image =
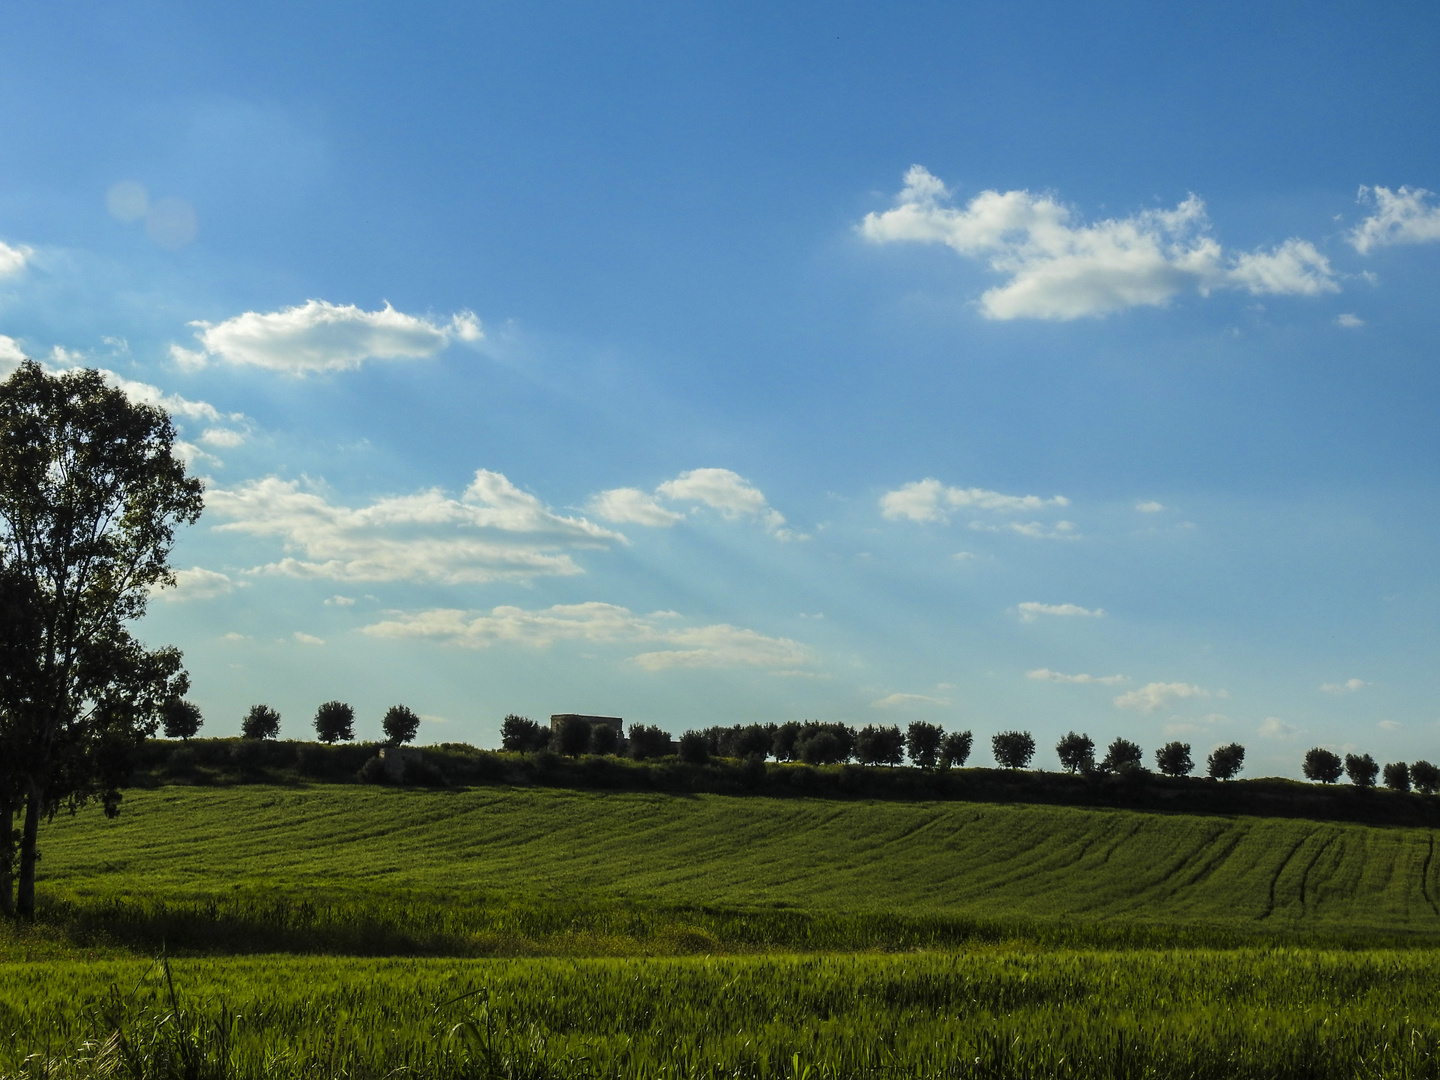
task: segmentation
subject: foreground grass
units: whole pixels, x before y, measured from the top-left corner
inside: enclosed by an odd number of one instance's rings
[[[317,904],[365,903],[388,896],[401,906],[434,902],[461,908],[496,901],[761,910],[1116,924],[1166,923],[1248,933],[1422,936],[1440,934],[1440,866],[1432,830],[1263,818],[1238,818],[1053,807],[942,803],[856,802],[705,795],[685,796],[499,788],[441,792],[331,786],[297,790],[253,786],[224,789],[167,788],[132,794],[115,822],[93,812],[57,820],[44,833],[43,890],[47,897],[85,907],[118,903],[233,904],[239,896],[311,897]]]
[[[0,966],[0,1075],[287,1077],[412,1075],[427,1077],[826,1077],[833,1076],[1327,1078],[1436,1076],[1440,999],[1435,952],[1275,950],[1026,953],[987,948],[946,955],[638,960],[359,960],[343,958],[203,959],[173,962],[174,995],[157,966],[131,961]]]

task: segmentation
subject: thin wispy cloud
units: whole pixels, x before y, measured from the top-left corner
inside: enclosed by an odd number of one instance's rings
[[[1192,684],[1173,682],[1168,683],[1152,682],[1142,687],[1118,696],[1113,701],[1117,707],[1152,713],[1179,700],[1194,698],[1209,698],[1210,691]]]
[[[229,520],[214,529],[276,539],[291,555],[256,569],[293,576],[350,581],[407,581],[467,584],[582,574],[568,551],[627,543],[623,536],[583,518],[558,514],[496,472],[482,469],[458,500],[434,488],[411,495],[386,497],[356,509],[333,503],[318,491],[304,489],[300,482],[271,477],[207,493],[207,514]]]
[[[1366,681],[1353,677],[1342,682],[1322,684],[1319,688],[1321,692],[1334,695],[1353,693],[1358,691],[1369,685]]]
[[[1072,603],[1052,604],[1031,601],[1019,603],[1018,609],[1022,621],[1032,622],[1041,617],[1049,616],[1067,618],[1103,618],[1107,614],[1102,608],[1090,609]]]
[[[258,367],[295,376],[354,369],[368,361],[418,360],[435,355],[455,341],[474,342],[484,337],[481,325],[472,312],[460,312],[443,322],[398,311],[387,303],[381,310],[367,312],[354,305],[337,305],[319,299],[271,313],[246,312],[216,324],[195,321],[199,349],[171,346],[171,357],[183,366],[196,367],[213,362]]]
[[[950,706],[950,699],[914,693],[893,693],[887,696],[871,702],[871,707],[879,709],[893,709],[910,708],[920,706]]]
[[[921,523],[948,521],[951,514],[957,510],[990,511],[1005,513],[1031,512],[1054,507],[1067,507],[1070,499],[1059,495],[1046,498],[1034,495],[1011,495],[975,487],[965,488],[948,486],[933,478],[906,483],[897,489],[884,493],[879,500],[882,516],[889,520],[908,520]]]
[[[175,585],[152,589],[152,594],[165,601],[178,602],[206,600],[230,594],[237,588],[237,583],[226,574],[198,567],[174,571]]]
[[[505,643],[544,649],[561,640],[599,644],[663,646],[630,655],[626,663],[650,672],[671,669],[745,667],[765,669],[780,674],[812,665],[815,659],[808,648],[792,639],[768,636],[746,628],[720,624],[685,627],[678,613],[665,611],[642,615],[620,606],[596,601],[531,610],[513,606],[499,606],[485,613],[444,608],[396,615],[362,628],[364,633],[374,637],[423,639],[467,648],[482,649]]]
[[[1129,681],[1129,677],[1122,675],[1096,676],[1084,673],[1066,674],[1043,668],[1027,672],[1026,678],[1031,680],[1083,685],[1115,685]]]
[[[871,243],[940,243],[966,257],[979,259],[1005,281],[981,294],[980,307],[986,317],[998,320],[1029,318],[1062,320],[1103,315],[1138,306],[1162,306],[1187,289],[1204,294],[1228,287],[1257,295],[1314,295],[1339,291],[1329,260],[1308,241],[1292,237],[1271,250],[1227,254],[1211,235],[1204,203],[1193,195],[1170,210],[1145,210],[1129,217],[1086,223],[1055,198],[1022,190],[981,192],[962,207],[951,206],[951,194],[942,181],[918,164],[910,169],[892,210],[867,214],[858,230]]]

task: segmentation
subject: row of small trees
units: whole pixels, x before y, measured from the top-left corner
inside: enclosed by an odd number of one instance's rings
[[[328,744],[353,741],[355,710],[343,701],[328,701],[318,707],[313,723],[319,741]],[[199,708],[189,701],[173,700],[165,705],[162,711],[163,732],[167,738],[187,740],[195,736],[204,722]],[[395,705],[386,712],[381,722],[386,741],[392,745],[401,745],[414,740],[420,725],[420,717],[407,706]],[[241,737],[247,739],[273,739],[278,738],[281,720],[279,712],[265,704],[252,705],[241,723]]]
[[[1324,748],[1317,747],[1308,750],[1302,763],[1302,770],[1307,779],[1329,785],[1338,781],[1343,773],[1355,787],[1373,788],[1378,778],[1383,778],[1384,787],[1398,791],[1415,790],[1428,795],[1440,791],[1440,768],[1422,759],[1413,763],[1395,762],[1385,764],[1382,769],[1370,754],[1347,753],[1344,757]]]
[[[971,730],[947,732],[940,726],[917,720],[903,730],[897,726],[869,725],[856,729],[842,723],[812,721],[740,725],[686,731],[677,741],[658,727],[631,725],[624,741],[615,727],[568,715],[550,727],[512,713],[501,724],[502,749],[527,753],[546,750],[567,756],[627,754],[638,760],[673,755],[688,763],[703,764],[714,758],[791,761],[820,766],[854,761],[867,766],[898,766],[906,760],[922,769],[961,767],[968,761],[975,741]],[[1125,738],[1116,738],[1098,763],[1092,738],[1069,731],[1055,747],[1062,769],[1085,774],[1143,771],[1143,750]],[[1035,754],[1035,740],[1029,732],[1005,731],[991,737],[992,754],[1001,766],[1014,769],[1028,768]],[[1170,742],[1156,752],[1156,769],[1175,778],[1188,775],[1195,769],[1190,743]],[[1246,749],[1234,743],[1217,748],[1206,761],[1208,776],[1230,780],[1242,770]]]

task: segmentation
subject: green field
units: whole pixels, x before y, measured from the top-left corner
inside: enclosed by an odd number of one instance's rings
[[[1041,806],[586,792],[506,787],[435,791],[327,785],[309,787],[164,788],[131,793],[118,821],[92,811],[57,819],[44,830],[40,921],[0,936],[0,1075],[379,1076],[708,1076],[1243,1077],[1440,1076],[1440,873],[1430,829]],[[172,958],[176,999],[149,959],[164,949]]]

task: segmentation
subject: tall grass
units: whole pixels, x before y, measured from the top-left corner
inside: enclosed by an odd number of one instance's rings
[[[0,967],[0,1070],[5,1076],[262,1077],[715,1077],[787,1078],[923,1076],[1141,1078],[1435,1077],[1440,1071],[1440,1001],[1435,954],[1306,950],[1075,952],[1026,953],[985,949],[943,956],[627,960],[401,961],[271,958],[174,961],[167,967],[133,962]]]

